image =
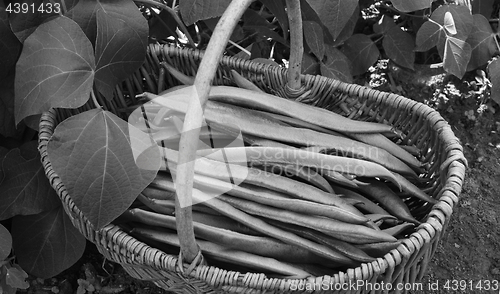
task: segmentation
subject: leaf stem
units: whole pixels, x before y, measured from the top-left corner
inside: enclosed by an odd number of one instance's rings
[[[303,35],[302,20],[301,9],[299,0],[286,0],[287,11],[290,24],[290,50],[291,48],[290,56],[288,72],[288,86],[290,89],[297,90],[301,87],[301,63],[304,49],[303,44]]]
[[[96,96],[94,92],[94,90],[92,90],[91,93],[91,95],[93,102],[94,103],[96,108],[102,108],[102,107],[98,102]]]
[[[246,9],[254,0],[233,0],[226,9],[218,22],[199,67],[193,87],[193,94],[185,118],[182,132],[179,144],[179,155],[177,171],[176,186],[177,195],[176,200],[176,213],[177,229],[181,246],[181,253],[185,260],[190,263],[194,260],[199,251],[194,235],[192,220],[192,211],[189,205],[192,199],[194,168],[199,136],[204,117],[203,114],[212,81],[214,77],[225,48],[232,32]]]
[[[182,31],[186,36],[187,37],[190,44],[194,49],[196,46],[184,23],[182,21],[177,14],[175,10],[164,4],[153,0],[133,0],[136,2],[159,7],[164,10],[171,14],[174,19],[177,23]]]
[[[251,56],[251,52],[244,48],[238,44],[230,40],[229,39],[229,43],[240,50],[241,51],[248,55],[249,56]]]

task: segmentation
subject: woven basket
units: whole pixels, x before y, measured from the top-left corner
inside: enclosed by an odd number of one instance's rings
[[[462,188],[466,163],[461,146],[448,124],[436,111],[425,105],[400,96],[334,80],[320,76],[304,75],[301,80],[304,86],[298,96],[300,101],[330,110],[358,120],[374,121],[389,124],[402,131],[405,143],[418,147],[430,168],[426,176],[430,179],[425,191],[440,201],[431,208],[418,200],[408,204],[413,214],[423,222],[400,246],[377,260],[333,275],[300,280],[268,278],[263,274],[230,271],[210,266],[198,266],[187,275],[187,264],[182,270],[177,266],[178,256],[168,255],[133,238],[113,224],[96,231],[75,205],[60,179],[53,169],[47,154],[47,144],[58,123],[67,117],[94,107],[91,101],[77,110],[55,109],[43,114],[40,124],[39,147],[46,174],[61,200],[73,223],[87,239],[94,243],[102,254],[108,259],[118,263],[134,278],[153,281],[160,287],[179,293],[251,293],[302,292],[290,290],[305,289],[306,284],[316,283],[316,289],[324,289],[317,285],[340,285],[350,282],[355,283],[359,281],[393,283],[412,283],[421,279],[443,233],[446,228]],[[147,91],[154,93],[178,84],[176,79],[160,70],[159,62],[166,61],[188,75],[195,75],[204,52],[158,44],[149,46],[146,62],[136,73],[116,88],[114,99],[110,101],[98,96],[99,103],[106,109],[127,119],[119,109],[136,104],[135,95]],[[281,96],[287,95],[286,69],[231,57],[223,57],[218,68],[214,85],[233,85],[230,70],[234,69],[266,91]],[[341,291],[323,291],[326,293],[341,293]],[[345,114],[346,106],[352,111]]]

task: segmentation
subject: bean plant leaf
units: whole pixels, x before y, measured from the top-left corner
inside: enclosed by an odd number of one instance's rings
[[[373,25],[373,29],[375,33],[380,34],[384,34],[388,32],[391,29],[396,26],[393,19],[389,16],[387,15],[383,15],[378,22]]]
[[[87,102],[92,86],[94,75],[95,64],[92,46],[76,22],[66,17],[60,16],[40,25],[25,41],[20,59],[16,67],[15,96],[15,123],[19,123],[25,117],[47,111],[52,107],[75,108],[79,107]]]
[[[444,43],[446,38],[446,34],[443,27],[436,23],[430,21],[426,21],[420,28],[417,33],[416,38],[416,43],[417,47],[415,51],[425,52],[434,47],[439,43]]]
[[[471,58],[468,65],[468,70],[472,70],[481,66],[487,63],[496,52],[497,50],[494,38],[495,38],[495,33],[494,33],[488,20],[484,16],[479,14],[473,15],[474,21],[474,26],[469,37],[466,42],[470,44],[472,51]]]
[[[2,193],[0,196],[0,220],[8,219],[16,215],[25,215],[36,214],[45,210],[54,208],[60,201],[55,192],[50,185],[40,160],[40,156],[37,150],[37,141],[32,141],[25,144],[20,148],[16,148],[9,151],[2,162],[3,180],[0,184],[0,190]]]
[[[184,0],[179,2],[180,13],[184,22],[188,26],[200,20],[221,16],[231,1],[232,0]]]
[[[473,25],[473,19],[472,15],[470,11],[466,6],[452,5],[442,5],[435,10],[431,15],[431,19],[438,23],[445,28],[449,35],[453,36],[455,38],[465,41],[468,37],[472,29]]]
[[[6,77],[0,80],[0,134],[6,137],[14,137],[22,135],[22,125],[19,126],[20,130],[17,130],[14,118],[14,108],[15,98],[14,87],[15,75],[13,72]]]
[[[360,9],[358,4],[355,9],[353,13],[335,40],[332,45],[334,46],[338,46],[344,43],[344,41],[348,39],[351,35],[352,36],[359,18],[360,16]],[[330,34],[324,34],[328,36]],[[327,40],[324,42],[327,43]]]
[[[317,75],[321,74],[320,69],[320,65],[317,59],[312,55],[304,51],[302,59],[302,64],[301,73],[304,74]]]
[[[322,60],[325,53],[325,47],[322,27],[318,23],[311,21],[304,21],[303,24],[303,28],[305,40],[312,52],[319,60]]]
[[[414,54],[415,43],[412,37],[408,33],[401,30],[398,26],[394,26],[391,30],[390,28],[384,36],[383,43],[383,47],[388,57],[396,63],[406,68],[413,69],[415,60],[415,52]]]
[[[346,82],[351,83],[352,81],[352,77],[350,69],[350,63],[348,58],[339,50],[332,46],[328,46],[325,53],[325,60],[321,64],[321,74],[324,76]]]
[[[231,35],[230,40],[234,42],[237,42],[241,40],[245,37],[245,33],[241,25],[237,24],[234,28]],[[208,29],[212,32],[214,31],[217,24],[220,19],[220,17],[216,17],[218,18],[213,18],[201,21],[208,27]]]
[[[173,16],[165,10],[162,10],[159,14],[155,14],[148,22],[149,26],[149,33],[150,37],[155,39],[159,41],[166,38],[170,36],[176,36],[175,30],[177,27],[177,23]]]
[[[23,121],[26,126],[36,131],[40,130],[39,129],[39,125],[41,116],[41,114],[36,114],[38,115],[34,115],[26,117]]]
[[[356,8],[358,4],[358,0],[306,0],[309,4],[317,14],[321,20],[321,21],[328,29],[335,40],[339,35],[342,30],[351,17]]]
[[[12,223],[12,229],[13,245],[16,250],[16,254],[19,265],[27,272],[39,278],[49,278],[54,276],[73,265],[82,255],[84,251],[86,243],[84,236],[75,228],[61,205],[57,207],[38,214],[27,216],[14,216]]]
[[[112,1],[106,0],[80,0],[64,14],[78,23],[90,41],[95,47],[98,32],[97,13],[100,9],[108,16],[112,16],[108,21],[116,26],[117,19],[119,19],[126,23],[126,27],[130,26],[134,27],[138,26],[137,22],[142,23],[139,25],[143,26],[144,18],[140,13],[133,1],[127,0],[116,0]],[[142,18],[141,20],[137,19],[139,14]]]
[[[102,10],[98,10],[97,14],[98,34],[96,44],[96,57],[97,69],[95,79],[95,84],[98,90],[108,99],[112,99],[114,89],[116,84],[122,81],[139,68],[143,63],[145,58],[147,42],[148,30],[147,23],[143,17],[136,8],[139,18],[143,21],[135,24],[128,20],[126,21],[116,18]]]
[[[316,12],[309,4],[307,0],[300,0],[302,18],[303,22],[308,21],[313,21],[321,25],[323,29],[324,35],[324,39],[326,44],[331,44],[335,41],[334,40],[327,27],[325,26],[320,18]]]
[[[10,151],[6,147],[0,146],[0,184],[1,184],[4,178],[4,174],[3,170],[2,163],[5,157],[8,153]]]
[[[278,63],[271,59],[263,58],[256,58],[251,60],[254,62],[265,64],[267,64],[278,67],[281,66]]]
[[[467,65],[470,59],[472,50],[470,45],[466,42],[460,39],[452,37],[448,37],[446,40],[443,49],[439,43],[438,46],[438,50],[443,60],[443,67],[445,71],[452,74],[461,79],[465,73],[467,68]]]
[[[444,27],[450,35],[454,35],[457,34],[457,30],[455,24],[455,22],[451,13],[452,12],[447,11],[444,15]]]
[[[404,0],[391,0],[392,3],[395,8],[401,12],[411,12],[428,8],[430,8],[432,4],[433,0],[410,0],[412,1]]]
[[[137,146],[136,142],[151,142],[148,135],[139,131],[130,136],[128,132],[135,129],[117,116],[101,109],[94,109],[71,117],[62,122],[56,127],[55,131],[48,144],[48,154],[54,169],[61,179],[76,205],[93,225],[96,229],[101,228],[109,223],[124,212],[132,203],[143,189],[152,182],[160,166],[161,159],[159,151],[155,144],[144,148],[145,152],[140,151],[146,159],[152,158],[156,165],[149,166],[149,161],[141,162],[137,159],[136,152],[131,148]]]
[[[95,1],[85,0],[80,2],[67,14],[72,18],[83,28],[85,33],[95,47],[96,68],[95,81],[96,88],[108,99],[112,99],[112,95],[115,85],[122,81],[139,68],[144,61],[146,51],[148,32],[148,23],[132,0],[102,1],[104,0]]]
[[[5,10],[5,6],[3,2],[0,2],[0,36],[2,36],[0,39],[0,56],[3,56],[0,59],[0,79],[5,78],[9,73],[16,62],[18,57],[21,50],[21,44],[12,31],[10,25],[7,14]]]
[[[14,265],[10,267],[7,267],[7,270],[5,278],[6,278],[6,283],[10,286],[17,289],[26,289],[31,285],[25,280],[28,278],[28,274],[17,264]]]
[[[37,10],[27,9],[23,14],[21,9],[19,13],[11,13],[9,17],[12,30],[20,42],[24,43],[24,42],[37,28],[41,24],[51,18],[58,15],[56,11],[52,11],[51,13],[43,12]],[[15,0],[11,1],[12,5],[11,7],[17,7],[16,4],[21,8],[23,3],[28,9],[32,3],[34,7],[40,7],[40,5],[43,5],[44,0]]]
[[[1,293],[4,294],[15,294],[17,293],[17,289],[12,287],[7,284],[5,279],[4,278],[0,278],[0,290],[4,291]],[[6,274],[6,266],[2,267],[0,267],[0,277],[4,277]]]
[[[285,45],[289,45],[288,44],[283,37],[273,30],[275,27],[255,11],[250,9],[244,13],[243,18],[244,22],[243,29],[251,30],[257,32],[264,37],[270,38]]]
[[[348,39],[344,44],[341,50],[344,55],[348,57],[351,62],[352,66],[352,70],[351,74],[354,76],[362,74],[366,72],[370,66],[372,66],[377,60],[380,54],[380,53],[376,45],[367,35],[363,34],[355,34]]]
[[[500,58],[496,58],[488,64],[487,70],[491,81],[492,81],[491,97],[499,106],[500,104]]]
[[[488,19],[492,18],[492,13],[494,8],[495,2],[498,2],[498,0],[474,0],[476,1],[472,1],[472,13],[475,14],[481,14]]]
[[[2,261],[6,259],[10,254],[12,247],[12,238],[10,233],[1,223],[0,226],[0,261]]]
[[[279,23],[284,33],[284,36],[286,40],[287,38],[287,33],[289,28],[289,24],[288,17],[285,6],[284,0],[261,0],[265,7],[267,7],[271,13],[275,16]]]

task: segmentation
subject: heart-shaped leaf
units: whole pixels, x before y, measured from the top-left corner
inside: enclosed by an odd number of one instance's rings
[[[7,270],[5,278],[6,278],[6,283],[10,286],[17,289],[26,289],[30,286],[28,282],[25,280],[28,278],[28,274],[17,264],[16,264],[11,267],[7,267]]]
[[[351,62],[352,66],[352,72],[351,72],[353,76],[359,75],[365,73],[371,65],[372,66],[378,59],[380,53],[376,45],[367,35],[363,34],[355,34],[346,40],[341,50],[344,55],[348,57]]]
[[[230,40],[237,43],[238,41],[242,40],[246,36],[241,25],[237,24],[235,28],[234,28],[230,37]],[[220,19],[220,17],[216,17],[218,18],[213,18],[205,20],[203,20],[203,22],[208,28],[212,33],[214,31],[217,24]],[[247,56],[248,58],[248,53]]]
[[[486,64],[497,51],[496,44],[494,39],[495,35],[488,20],[483,15],[477,14],[473,15],[474,21],[474,26],[470,35],[466,42],[471,45],[472,51],[471,58],[468,65],[468,70],[472,70]]]
[[[438,46],[438,50],[444,62],[443,67],[445,71],[452,74],[461,79],[465,73],[467,68],[467,65],[470,59],[472,50],[469,44],[463,40],[452,37],[448,37],[446,40],[443,49],[439,43]]]
[[[457,34],[457,30],[455,24],[455,22],[451,13],[452,12],[447,11],[444,15],[444,27],[446,30],[450,35],[455,35]]]
[[[430,8],[432,4],[433,0],[391,0],[391,1],[395,8],[401,12],[411,12],[428,8]]]
[[[325,53],[325,47],[322,27],[318,23],[311,21],[303,21],[303,28],[305,40],[312,52],[319,60],[322,60]]]
[[[74,227],[61,204],[52,210],[45,211],[39,214],[27,216],[14,216],[12,224],[12,231],[13,243],[19,265],[27,272],[39,278],[49,278],[54,276],[73,265],[82,255],[84,251],[86,243],[85,239],[81,233]]]
[[[18,137],[22,136],[23,126],[21,125],[17,127],[20,129],[16,129],[14,117],[14,110],[15,96],[14,91],[15,75],[13,71],[12,73],[0,80],[0,134],[6,137]]]
[[[258,63],[267,64],[278,67],[281,66],[278,63],[271,59],[261,58],[254,58],[256,59],[252,59],[252,61]]]
[[[97,11],[101,10],[108,15],[114,17],[108,21],[113,23],[116,22],[115,18],[120,19],[128,24],[128,26],[137,26],[137,22],[143,22],[145,18],[141,16],[142,20],[137,19],[138,13],[140,16],[140,13],[133,1],[127,0],[116,0],[112,1],[106,0],[79,0],[65,15],[78,23],[92,44],[95,46],[98,32]]]
[[[417,33],[416,39],[416,43],[417,47],[415,51],[423,52],[428,50],[434,47],[439,43],[444,43],[446,38],[446,34],[443,27],[436,23],[430,21],[426,21],[420,28]]]
[[[26,117],[23,121],[26,126],[36,131],[40,130],[39,129],[39,125],[41,116],[41,114],[37,114],[39,115],[34,115]]]
[[[482,14],[485,18],[489,19],[492,17],[492,13],[494,8],[495,2],[498,2],[498,0],[475,0],[477,1],[472,1],[472,14]]]
[[[302,70],[301,68],[302,74],[318,75],[321,74],[320,69],[320,65],[317,59],[312,55],[308,53],[304,52],[303,54],[302,63]]]
[[[360,16],[360,9],[358,4],[355,9],[353,13],[335,40],[332,44],[334,46],[339,46],[343,44],[345,40],[346,40],[351,36],[352,36],[359,18]],[[325,40],[325,43],[328,43],[328,40]],[[330,34],[324,34],[328,36]]]
[[[285,6],[284,0],[261,0],[265,7],[267,7],[271,13],[275,16],[279,23],[284,33],[284,36],[286,40],[287,38],[287,33],[289,28],[289,24],[288,17]]]
[[[399,26],[395,26],[389,29],[385,35],[383,41],[383,47],[388,57],[396,63],[406,68],[413,69],[415,59],[415,55],[414,51],[415,45],[413,38],[406,32],[402,31]]]
[[[0,226],[0,261],[2,261],[6,259],[10,254],[12,247],[12,238],[10,233],[1,223]]]
[[[182,18],[186,25],[190,25],[200,20],[202,20],[221,16],[231,1],[232,0],[184,0],[179,2],[180,11]]]
[[[0,184],[1,184],[4,178],[4,174],[3,170],[2,163],[7,154],[8,154],[9,151],[10,150],[2,146],[0,146]]]
[[[15,64],[19,55],[21,48],[21,44],[12,31],[10,25],[7,14],[5,10],[5,6],[3,2],[0,2],[0,36],[2,36],[0,40],[0,56],[3,56],[0,59],[0,79],[5,78],[9,73]]]
[[[162,10],[159,14],[155,14],[148,22],[149,26],[149,33],[150,37],[155,39],[159,41],[167,38],[170,36],[176,36],[175,30],[177,27],[177,23],[173,16],[166,10]]]
[[[384,34],[388,32],[391,29],[396,26],[393,19],[389,16],[387,15],[383,15],[378,22],[373,25],[373,31],[378,34]]]
[[[66,14],[69,17],[79,24],[91,42],[95,47],[95,54],[96,66],[95,83],[97,88],[107,99],[111,99],[114,87],[118,83],[122,81],[138,69],[144,61],[147,43],[148,31],[148,23],[132,0],[99,1],[82,0]]]
[[[324,62],[321,62],[321,74],[324,76],[346,82],[350,83],[352,82],[352,78],[350,70],[351,65],[348,58],[339,50],[332,46],[328,46],[325,52],[325,58]]]
[[[31,9],[30,5],[33,5],[33,7],[40,7],[46,1],[42,0],[16,0],[10,1],[13,8],[19,7],[19,13],[11,13],[9,18],[11,27],[13,32],[19,40],[23,43],[37,28],[41,24],[48,19],[52,17],[57,16],[57,12],[55,10],[50,13],[41,12],[36,9],[35,10]],[[23,3],[25,7],[29,8],[22,13]]]
[[[465,41],[469,36],[473,26],[473,19],[472,15],[470,11],[466,6],[454,5],[443,5],[439,7],[432,13],[431,18],[433,20],[445,28],[449,35],[453,36],[455,38]]]
[[[87,102],[92,87],[95,66],[92,46],[78,25],[68,17],[60,16],[40,25],[25,41],[20,59],[16,67],[15,98],[15,120],[17,125],[24,117],[48,111],[51,107],[78,108]]]
[[[327,27],[331,34],[334,40],[338,37],[353,14],[358,4],[358,0],[306,0],[309,4],[317,14],[321,20],[322,24]]]
[[[0,281],[0,289],[3,291],[2,294],[15,294],[17,293],[17,289],[12,287],[7,284],[5,279],[1,278]],[[6,274],[6,266],[2,266],[4,267],[0,267],[0,277],[4,277]]]
[[[134,128],[112,113],[98,109],[94,109],[68,118],[57,126],[55,131],[48,144],[48,155],[51,161],[53,168],[60,177],[71,197],[77,206],[97,229],[107,225],[127,209],[146,186],[153,181],[160,166],[161,158],[157,144],[152,144],[148,135],[139,131],[132,132]],[[131,147],[139,146],[137,142],[144,142],[145,147],[137,151]],[[144,162],[139,161],[138,154],[143,154]]]
[[[491,97],[499,106],[500,104],[500,58],[496,58],[488,64],[487,70],[489,75],[492,82]]]
[[[257,32],[264,37],[270,38],[285,45],[289,45],[288,44],[283,37],[273,30],[275,27],[264,18],[260,14],[253,10],[249,9],[244,13],[243,17],[244,23],[243,28],[249,30]]]
[[[13,149],[9,151],[3,160],[2,165],[2,170],[4,175],[3,180],[0,184],[0,190],[2,193],[0,196],[0,220],[7,219],[17,215],[24,215],[35,214],[48,209],[51,209],[58,205],[60,201],[55,192],[50,185],[40,161],[40,155],[38,154],[36,141],[32,141],[22,146],[22,149]]]
[[[145,19],[131,0],[119,2],[131,3],[128,5],[113,7],[121,11],[133,10],[136,13],[118,14],[113,10],[108,11],[106,5],[101,9],[97,10],[96,16],[97,22],[97,36],[95,49],[96,63],[97,70],[96,71],[95,84],[98,90],[108,99],[112,99],[114,89],[116,84],[124,80],[141,66],[145,58],[148,33],[148,26]],[[132,14],[132,17],[125,19],[123,18]],[[111,2],[116,5],[120,3]]]
[[[308,21],[312,21],[317,23],[321,25],[323,29],[325,43],[328,44],[332,44],[334,41],[332,36],[330,33],[329,29],[325,26],[320,18],[316,12],[309,4],[307,0],[300,0],[302,18],[303,22]]]

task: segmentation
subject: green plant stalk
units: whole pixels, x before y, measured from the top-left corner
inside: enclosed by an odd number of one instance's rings
[[[197,143],[203,120],[203,114],[206,102],[207,102],[211,84],[214,77],[225,47],[234,28],[246,9],[254,0],[245,0],[237,1],[233,0],[229,5],[219,20],[207,47],[205,54],[201,62],[197,73],[193,90],[198,99],[191,99],[186,115],[182,133],[179,145],[178,175],[176,181],[177,188],[176,207],[176,219],[178,226],[179,241],[181,246],[181,252],[186,261],[191,263],[199,253],[199,248],[196,242],[194,234],[192,220],[192,211],[189,205],[191,198],[193,187],[194,166],[196,157]]]
[[[298,90],[301,86],[301,65],[302,57],[304,49],[303,44],[303,38],[302,17],[301,13],[300,0],[286,0],[286,4],[290,26],[290,50],[291,48],[290,56],[288,72],[288,82],[287,86],[293,90]]]

